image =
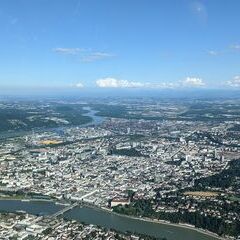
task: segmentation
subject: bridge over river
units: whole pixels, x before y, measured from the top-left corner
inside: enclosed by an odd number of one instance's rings
[[[76,207],[79,205],[80,205],[85,201],[83,200],[90,196],[96,193],[97,192],[99,191],[97,190],[95,190],[91,192],[84,195],[80,198],[80,201],[77,201],[72,204],[69,205],[57,212],[50,216],[51,219],[57,218],[58,216],[62,215],[67,212]]]

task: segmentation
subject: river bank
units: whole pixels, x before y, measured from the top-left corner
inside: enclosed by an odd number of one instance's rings
[[[99,111],[94,110],[90,107],[86,107],[82,107],[84,108],[82,109],[88,112],[82,114],[83,117],[88,117],[90,118],[88,122],[80,124],[72,124],[59,126],[53,127],[46,127],[48,126],[42,127],[29,129],[23,130],[15,130],[1,131],[0,138],[0,142],[3,141],[4,141],[9,138],[13,138],[25,136],[32,133],[33,129],[35,133],[40,133],[46,131],[52,131],[54,132],[68,128],[77,127],[81,128],[99,125],[104,121],[105,121],[106,117],[98,116],[95,114]]]
[[[113,214],[126,217],[128,218],[135,219],[141,221],[150,222],[154,223],[167,225],[176,227],[190,229],[206,235],[212,237],[213,237],[220,240],[226,240],[226,238],[223,238],[219,236],[215,233],[199,228],[197,228],[194,226],[189,224],[183,223],[173,223],[163,220],[154,219],[143,217],[136,217],[127,215],[123,215],[112,211],[109,209],[105,208],[101,208],[101,209],[112,213]]]
[[[143,217],[138,217],[127,215],[125,215],[114,212],[110,209],[104,207],[100,207],[98,208],[102,210],[118,216],[122,216],[128,218],[137,220],[141,221],[154,223],[158,224],[162,224],[176,227],[188,229],[193,230],[211,237],[213,237],[219,240],[226,240],[226,238],[223,238],[217,235],[218,234],[202,229],[194,227],[196,226],[186,224],[184,223],[173,223],[163,220],[154,219]],[[93,208],[95,207],[93,206],[92,206]]]
[[[74,220],[88,224],[98,225],[110,229],[114,229],[123,232],[129,232],[143,234],[160,238],[164,237],[170,240],[210,240],[223,239],[211,233],[192,227],[184,225],[168,223],[168,222],[123,215],[113,212],[109,209],[97,206],[90,206],[87,204],[75,208],[63,214],[63,217],[70,220]],[[54,214],[64,208],[67,203],[46,200],[42,201],[38,199],[15,200],[11,199],[12,200],[0,200],[0,212],[12,212],[23,211],[34,215],[49,216]]]

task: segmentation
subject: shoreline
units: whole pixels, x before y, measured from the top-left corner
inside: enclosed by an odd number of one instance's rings
[[[3,200],[16,201],[29,202],[31,201],[35,202],[33,201],[48,202],[54,202],[56,205],[56,201],[54,199],[36,198],[26,198],[14,196],[0,196],[0,201]]]
[[[75,206],[80,208],[84,207],[88,208],[92,208],[96,210],[106,212],[110,214],[135,220],[140,221],[142,221],[156,224],[165,225],[176,227],[180,228],[187,229],[198,232],[205,235],[212,237],[219,240],[222,240],[231,239],[229,238],[219,236],[215,233],[199,228],[196,227],[192,225],[188,225],[187,223],[172,223],[164,220],[160,220],[143,217],[139,217],[128,215],[126,215],[114,212],[112,210],[105,207],[95,206],[97,205],[92,205],[84,204],[83,202],[83,205]],[[38,202],[51,202],[55,204],[56,205],[60,205],[65,206],[69,204],[70,203],[61,203],[53,200],[41,199],[17,199],[10,198],[12,199],[6,199],[0,198],[0,201],[8,200],[9,201]]]
[[[114,212],[111,210],[107,208],[103,207],[92,206],[92,208],[96,208],[100,210],[108,212],[115,215],[132,219],[141,221],[148,222],[152,223],[159,224],[167,225],[176,227],[181,228],[189,229],[203,234],[208,236],[213,237],[220,240],[226,240],[226,238],[221,237],[215,233],[211,232],[210,231],[195,227],[195,226],[185,223],[172,223],[164,220],[160,220],[143,217],[142,218],[134,216],[121,214]]]

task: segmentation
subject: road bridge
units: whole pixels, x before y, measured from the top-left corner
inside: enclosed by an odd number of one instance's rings
[[[85,201],[83,200],[90,196],[96,193],[97,192],[99,191],[97,190],[95,190],[91,192],[84,195],[80,198],[80,201],[77,201],[70,205],[69,205],[57,212],[52,215],[51,216],[52,219],[64,214],[65,213],[71,210],[79,205],[81,205],[81,203]]]

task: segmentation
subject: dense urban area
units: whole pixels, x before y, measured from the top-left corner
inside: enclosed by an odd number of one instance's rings
[[[239,239],[240,233],[240,99],[165,99],[137,98],[122,99],[114,98],[113,99],[31,100],[1,100],[0,105],[0,190],[0,239],[156,239],[153,237],[130,231],[121,231],[65,218],[64,214],[77,208],[87,207],[113,214],[165,224],[175,224],[185,228],[196,229],[207,235],[222,239]],[[52,214],[43,213],[33,214],[25,211],[5,210],[1,202],[16,201],[27,203],[33,201],[54,202],[62,207]],[[164,235],[159,239],[168,239]]]

